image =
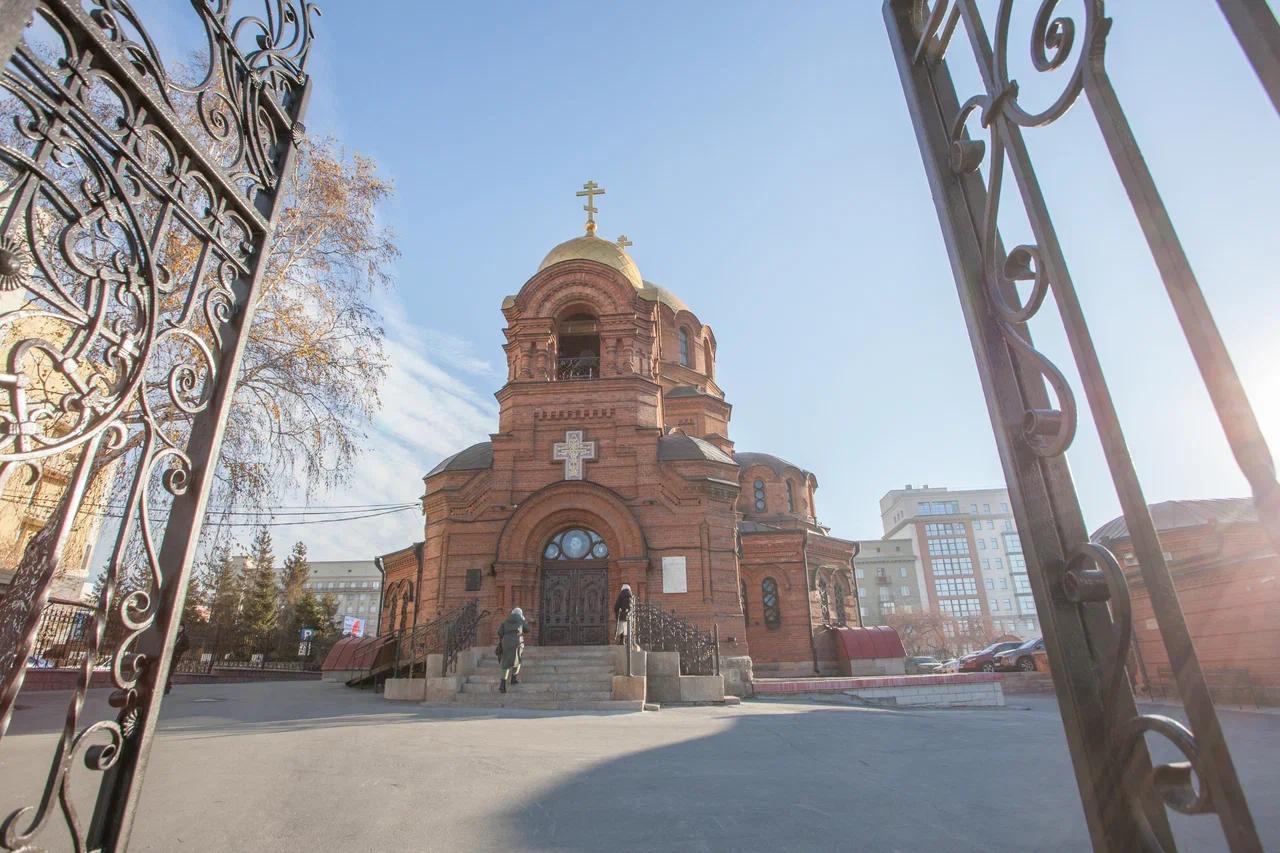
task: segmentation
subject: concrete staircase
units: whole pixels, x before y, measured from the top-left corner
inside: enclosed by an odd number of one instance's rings
[[[524,650],[518,684],[509,685],[507,694],[499,693],[500,669],[492,649],[480,654],[474,672],[466,676],[461,689],[454,700],[455,704],[479,707],[498,707],[575,710],[643,710],[643,701],[616,701],[612,699],[612,684],[617,659],[623,657],[610,646],[527,646]]]

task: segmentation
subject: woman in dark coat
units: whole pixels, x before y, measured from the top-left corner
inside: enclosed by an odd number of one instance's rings
[[[615,632],[617,644],[621,645],[625,644],[629,634],[629,620],[633,604],[633,596],[630,586],[624,583],[614,605],[614,612],[616,620],[616,627]]]
[[[507,692],[507,684],[518,684],[518,674],[521,664],[521,655],[524,644],[524,636],[529,627],[521,608],[516,607],[498,628],[498,635],[501,647],[501,657],[499,663],[502,673],[499,689],[502,693]]]

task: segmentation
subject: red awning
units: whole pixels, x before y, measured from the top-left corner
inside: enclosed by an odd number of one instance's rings
[[[391,638],[385,637],[352,637],[342,638],[331,648],[322,665],[322,671],[340,670],[345,671],[370,669],[373,665],[378,649]]]
[[[876,626],[859,628],[832,628],[838,639],[837,645],[845,659],[850,660],[881,658],[902,658],[906,657],[904,647],[895,629],[887,626]]]

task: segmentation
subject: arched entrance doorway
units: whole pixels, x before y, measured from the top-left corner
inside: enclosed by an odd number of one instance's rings
[[[539,641],[541,645],[590,645],[607,643],[609,638],[608,566],[609,550],[604,538],[590,528],[575,526],[562,530],[551,538],[543,548],[540,576]]]

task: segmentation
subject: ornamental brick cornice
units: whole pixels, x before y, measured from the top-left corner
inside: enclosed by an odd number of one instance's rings
[[[508,319],[531,317],[555,317],[560,310],[576,301],[592,305],[598,315],[632,315],[636,313],[634,304],[636,289],[621,273],[605,264],[593,260],[578,259],[560,262],[534,275],[524,284],[507,312]]]
[[[645,395],[658,394],[661,389],[655,380],[636,373],[582,380],[557,381],[540,378],[522,378],[509,381],[494,394],[498,402],[507,402],[515,394],[530,397],[554,397],[562,400],[578,391],[595,398],[607,392],[638,392]],[[592,408],[579,406],[565,406],[565,408]]]

